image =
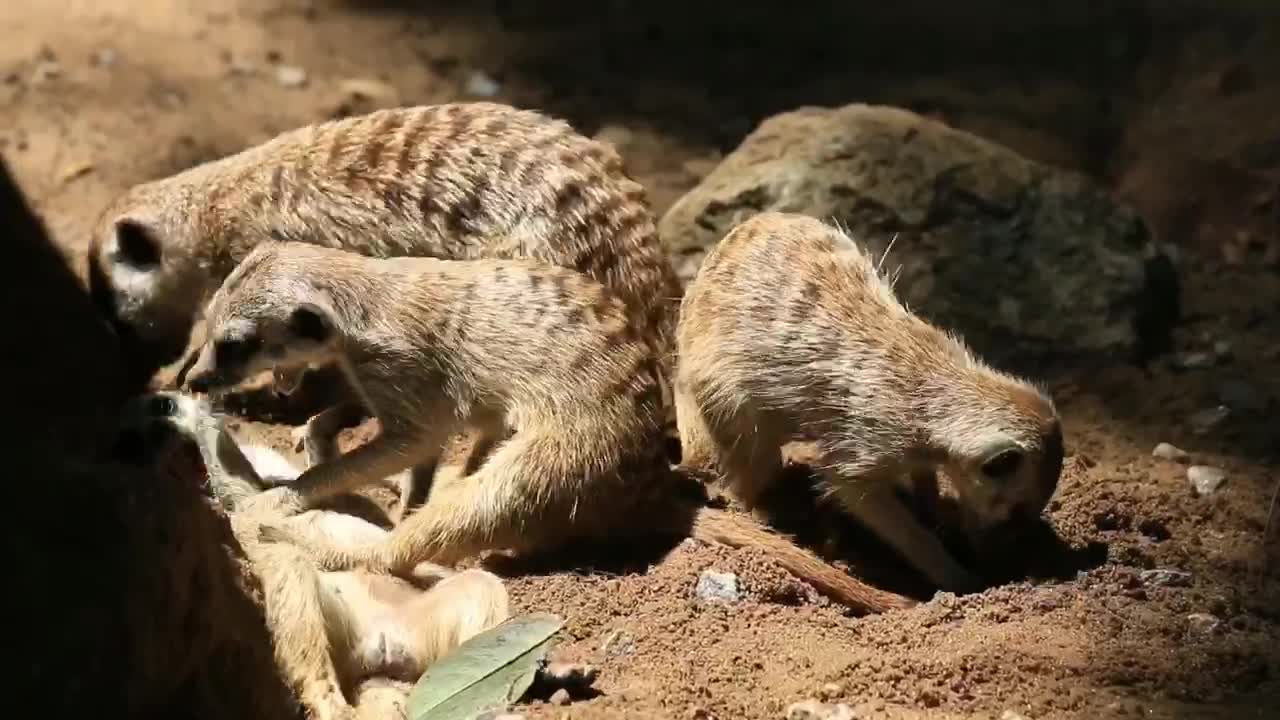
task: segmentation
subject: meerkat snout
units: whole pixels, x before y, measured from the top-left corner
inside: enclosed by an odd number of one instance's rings
[[[207,392],[233,387],[264,370],[297,368],[328,360],[333,351],[332,344],[335,337],[332,316],[325,308],[304,302],[289,309],[268,302],[262,303],[255,317],[231,316],[221,311],[216,297],[210,315],[210,336],[187,376],[186,387],[197,392]]]
[[[964,497],[963,523],[965,532],[974,548],[981,551],[1011,534],[1019,534],[1038,519],[1055,493],[1063,462],[1063,442],[1061,426],[1055,414],[1049,414],[1042,430],[1023,443],[1010,438],[993,441],[977,456],[978,460],[971,469],[958,468],[952,469],[953,477],[961,476],[956,483],[958,492]]]

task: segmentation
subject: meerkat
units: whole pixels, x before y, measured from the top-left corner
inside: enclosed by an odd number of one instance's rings
[[[1014,516],[1039,516],[1055,491],[1063,462],[1063,439],[1059,415],[1051,398],[1031,383],[988,367],[959,338],[930,324],[901,304],[871,258],[840,230],[811,217],[767,211],[733,228],[709,255],[682,300],[678,330],[675,396],[684,465],[721,475],[731,490],[747,507],[757,507],[763,491],[779,476],[781,445],[796,440],[816,443],[825,487],[841,507],[884,540],[940,588],[959,591],[977,588],[981,583],[911,516],[892,489],[930,486],[941,468],[955,486],[967,530],[974,537]]]
[[[174,481],[194,481],[202,476],[219,503],[228,510],[233,531],[262,582],[267,620],[275,641],[278,662],[295,685],[302,703],[316,718],[385,717],[432,662],[475,635],[499,624],[509,616],[509,598],[501,579],[483,570],[454,571],[427,563],[415,569],[415,582],[360,571],[320,572],[301,550],[292,546],[261,541],[259,529],[264,520],[299,523],[339,544],[368,543],[384,539],[387,531],[357,517],[327,510],[313,510],[285,519],[245,509],[243,501],[262,488],[292,481],[300,472],[284,457],[268,447],[237,444],[206,402],[175,392],[146,394],[125,405],[111,458],[137,464],[158,463]]]
[[[751,520],[708,508],[702,484],[675,475],[663,454],[658,362],[651,338],[636,325],[623,301],[605,286],[576,271],[527,260],[380,259],[302,243],[260,244],[227,278],[210,302],[208,338],[187,380],[195,391],[228,388],[270,368],[335,362],[380,422],[381,432],[362,446],[303,472],[294,482],[250,498],[284,513],[307,509],[328,497],[408,468],[432,463],[449,434],[469,426],[477,438],[497,438],[494,448],[473,473],[435,480],[424,505],[397,526],[383,542],[343,548],[307,528],[275,526],[272,535],[303,547],[326,570],[362,569],[402,574],[424,559],[447,565],[485,550],[540,551],[582,540],[595,541],[637,534],[684,535],[734,546],[755,545],[769,552],[780,565],[851,608],[874,612],[911,605],[913,600],[863,584]]]
[[[658,346],[664,370],[664,398],[669,399],[669,373],[680,284],[657,239],[655,224],[644,188],[626,174],[621,157],[611,145],[581,136],[566,121],[488,101],[390,109],[294,129],[244,151],[127,190],[104,210],[89,241],[88,286],[98,308],[118,332],[135,368],[146,376],[178,358],[187,345],[195,318],[210,294],[255,245],[265,239],[300,241],[376,256],[428,256],[448,259],[528,258],[579,270],[612,289]],[[335,430],[360,419],[360,408],[345,407],[325,417],[305,433],[308,456],[315,462],[330,459]],[[277,378],[286,386],[297,383],[295,378]]]

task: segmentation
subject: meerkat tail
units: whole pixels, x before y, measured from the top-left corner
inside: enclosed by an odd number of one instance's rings
[[[862,613],[873,614],[916,606],[916,600],[874,587],[845,573],[777,533],[748,518],[737,516],[722,510],[703,508],[696,515],[691,535],[696,539],[723,544],[734,548],[757,547],[766,551],[771,558],[787,571],[811,584],[820,592],[833,600]]]

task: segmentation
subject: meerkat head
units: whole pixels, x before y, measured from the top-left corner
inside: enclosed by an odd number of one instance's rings
[[[1034,520],[1040,516],[1056,490],[1064,459],[1064,445],[1060,419],[1052,399],[1030,384],[983,368],[980,372],[982,382],[964,383],[952,388],[953,394],[964,396],[948,404],[952,408],[935,421],[932,432],[948,455],[942,466],[959,496],[967,535],[979,546],[997,528]]]
[[[115,435],[106,454],[108,459],[140,467],[151,466],[161,470],[168,476],[178,477],[187,482],[204,482],[207,478],[207,467],[202,450],[200,419],[209,415],[207,408],[198,399],[179,393],[159,392],[141,395],[127,401],[121,410]]]
[[[88,254],[88,286],[94,305],[119,336],[131,370],[148,377],[158,368],[176,359],[184,349],[201,302],[210,290],[208,273],[181,240],[188,234],[187,219],[171,209],[162,197],[150,197],[160,192],[147,184],[126,192],[102,214],[90,239]]]
[[[210,303],[207,316],[207,340],[187,377],[187,386],[198,393],[230,388],[268,369],[289,369],[328,362],[335,354],[338,340],[334,314],[327,299],[302,276],[290,261],[281,262],[273,244],[259,246],[229,275]]]

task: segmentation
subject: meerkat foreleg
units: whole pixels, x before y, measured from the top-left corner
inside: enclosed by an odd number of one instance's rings
[[[364,414],[364,407],[353,402],[342,402],[325,409],[310,418],[300,430],[295,432],[295,437],[301,440],[308,467],[330,462],[339,455],[337,447],[337,437],[342,430],[359,422]]]
[[[707,421],[703,416],[702,408],[693,393],[685,389],[682,383],[677,382],[674,400],[677,427],[681,445],[681,465],[693,471],[712,472],[718,467],[719,453]]]
[[[499,446],[475,473],[456,482],[434,486],[427,503],[394,528],[384,542],[356,547],[340,547],[316,533],[299,534],[297,527],[276,526],[269,529],[267,537],[303,546],[323,570],[365,569],[405,576],[420,561],[428,560],[448,566],[485,549],[525,549],[540,544],[536,532],[554,527],[563,532],[573,518],[547,518],[555,503],[576,497],[576,491],[565,486],[583,481],[587,469],[566,461],[580,454],[563,443],[579,440],[579,434],[559,429],[548,433],[521,431]],[[569,516],[569,508],[561,508]]]
[[[838,500],[855,518],[887,543],[907,561],[943,590],[962,592],[981,588],[981,581],[956,561],[936,536],[921,525],[893,491],[892,478],[871,474],[852,481],[847,473],[842,477],[836,476],[843,471],[839,467],[826,469],[828,487],[832,487]]]
[[[760,413],[755,412],[748,404],[744,403],[732,410],[723,412],[700,410],[702,427],[707,433],[716,452],[715,463],[724,483],[732,489],[734,495],[749,509],[757,507],[763,493],[775,480],[782,467],[783,459],[782,455],[783,435],[776,426]],[[695,435],[703,431],[695,430]]]

